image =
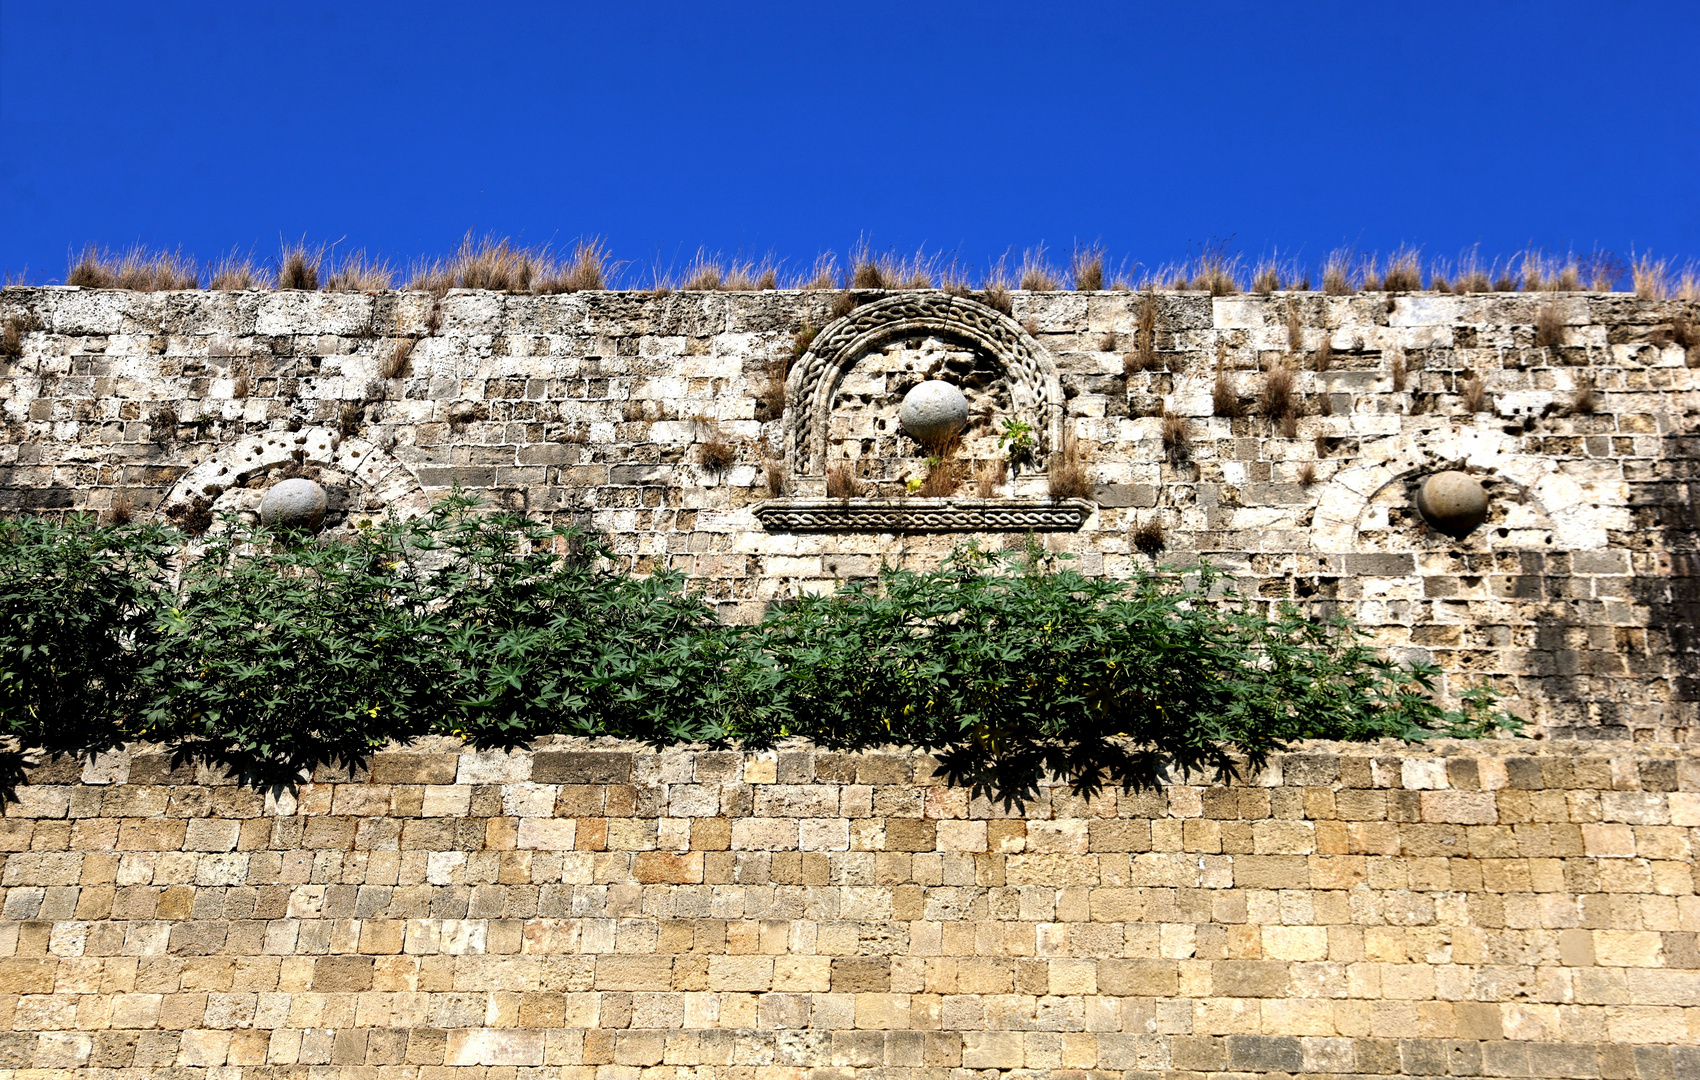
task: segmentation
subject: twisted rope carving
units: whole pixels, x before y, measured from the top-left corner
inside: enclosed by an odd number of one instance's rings
[[[1074,531],[1082,527],[1092,508],[1085,501],[1043,502],[1036,500],[1006,500],[984,504],[937,504],[915,499],[880,502],[854,502],[815,500],[768,501],[753,510],[765,530],[781,532],[836,532],[857,531],[890,532],[1033,531]]]

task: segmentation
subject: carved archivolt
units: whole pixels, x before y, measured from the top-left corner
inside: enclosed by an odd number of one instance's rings
[[[985,350],[1005,368],[1014,411],[1034,426],[1044,453],[1061,442],[1062,394],[1055,364],[1041,345],[1011,318],[986,305],[937,292],[905,292],[868,303],[824,328],[801,359],[792,368],[787,381],[784,426],[788,464],[794,475],[817,475],[824,472],[828,424],[834,395],[846,370],[860,357],[894,340],[921,335],[935,335]]]
[[[392,455],[364,439],[343,437],[336,431],[321,427],[310,427],[295,431],[270,431],[241,439],[222,448],[180,478],[158,508],[164,512],[202,500],[218,511],[257,508],[260,491],[249,492],[253,506],[231,501],[251,478],[262,472],[292,464],[331,470],[338,482],[360,490],[369,509],[387,511],[405,519],[421,516],[430,509],[430,501],[413,472]]]

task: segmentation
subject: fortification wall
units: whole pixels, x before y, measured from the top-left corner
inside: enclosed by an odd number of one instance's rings
[[[732,619],[755,619],[770,600],[896,565],[929,566],[966,539],[1020,544],[1030,530],[1089,574],[1124,575],[1152,561],[1208,556],[1257,596],[1347,610],[1397,655],[1431,658],[1449,674],[1445,690],[1488,679],[1547,735],[1685,742],[1695,738],[1693,454],[1696,351],[1677,343],[1684,306],[1606,294],[1247,296],[1165,293],[1153,297],[1150,364],[1138,361],[1144,296],[1126,293],[1013,293],[1012,314],[941,292],[854,295],[863,304],[836,319],[832,292],[503,294],[131,293],[48,288],[5,290],[0,307],[23,328],[18,355],[0,358],[0,510],[133,512],[254,511],[266,485],[303,471],[330,489],[332,533],[376,512],[418,513],[454,485],[532,514],[601,531],[632,570],[681,569]],[[896,433],[895,411],[903,390],[931,374],[966,386],[975,411],[962,456],[989,466],[1005,421],[1028,423],[1037,442],[1034,465],[979,490],[970,475],[954,502],[907,498],[907,483],[926,474],[925,451]],[[1461,541],[1428,529],[1410,505],[1424,477],[1454,467],[1475,474],[1492,497],[1490,520]],[[1086,500],[1052,501],[1044,469],[1071,439],[1086,464]],[[1291,369],[1297,421],[1267,417],[1270,367]],[[825,501],[827,467],[848,462],[866,496]],[[1245,416],[1215,415],[1219,374]],[[1163,442],[1164,412],[1176,415],[1185,449]],[[819,330],[793,363],[795,334]]]
[[[1700,838],[1700,757],[1674,749],[1545,743],[1304,747],[1250,783],[1080,796],[1049,786],[1019,812],[938,783],[929,758],[901,752],[846,756],[798,747],[757,755],[559,741],[512,753],[471,751],[442,740],[374,756],[369,769],[267,794],[147,749],[36,766],[0,818],[0,1068],[5,1076],[407,1078],[618,1080],[995,1080],[1297,1075],[1543,1077],[1670,1080],[1700,1075],[1700,904],[1693,855]]]

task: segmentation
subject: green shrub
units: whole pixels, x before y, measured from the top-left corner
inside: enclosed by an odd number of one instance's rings
[[[169,583],[163,569],[182,538],[164,529],[25,521],[0,526],[0,708],[9,732],[29,744],[84,749],[133,738],[153,738],[273,780],[326,760],[357,761],[383,742],[440,732],[485,745],[517,745],[544,734],[612,735],[661,744],[694,741],[762,747],[794,735],[840,750],[901,743],[936,751],[955,781],[1017,799],[1050,772],[1088,789],[1104,783],[1159,784],[1172,770],[1230,772],[1298,738],[1477,736],[1517,728],[1486,689],[1469,692],[1456,712],[1433,701],[1434,668],[1396,666],[1368,647],[1352,625],[1233,599],[1213,571],[1144,573],[1128,581],[1089,579],[1035,549],[1000,556],[964,547],[936,571],[885,570],[876,581],[780,604],[756,627],[722,626],[676,572],[639,579],[612,570],[610,554],[590,537],[509,514],[483,514],[457,494],[419,522],[384,521],[341,543],[227,524],[182,554],[181,572]]]
[[[47,518],[0,519],[0,730],[25,744],[54,750],[106,748],[124,738],[123,722],[131,718],[138,701],[138,651],[149,639],[168,560],[180,537],[169,529],[148,525],[99,527],[92,518],[73,518],[69,523]]]
[[[758,741],[782,734],[805,735],[824,745],[856,749],[893,741],[935,749],[955,781],[1007,796],[1030,790],[1047,771],[1088,789],[1105,782],[1155,784],[1172,769],[1233,773],[1238,755],[1255,765],[1293,739],[1484,735],[1519,722],[1494,710],[1490,691],[1471,691],[1461,711],[1443,711],[1430,696],[1435,669],[1394,665],[1363,644],[1360,632],[1344,619],[1316,622],[1287,605],[1272,618],[1220,591],[1215,573],[1203,566],[1192,584],[1170,572],[1141,574],[1128,581],[1088,578],[1072,570],[1052,568],[1038,550],[1003,556],[962,548],[937,572],[886,571],[874,587],[851,586],[833,595],[801,597],[766,620],[755,637],[773,671],[782,728],[737,731]]]

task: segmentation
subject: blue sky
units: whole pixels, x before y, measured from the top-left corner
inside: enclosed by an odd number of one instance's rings
[[[68,249],[86,244],[180,247],[204,260],[238,246],[270,257],[283,236],[375,250],[399,261],[450,249],[468,229],[561,246],[594,234],[640,268],[687,260],[700,247],[807,263],[864,235],[878,248],[943,251],[980,266],[1008,248],[1100,242],[1116,257],[1150,265],[1180,259],[1217,239],[1251,259],[1275,249],[1314,261],[1335,247],[1385,251],[1407,242],[1444,257],[1476,243],[1490,256],[1534,246],[1700,257],[1700,11],[1692,3],[1158,4],[683,4],[11,3],[0,6],[0,267],[50,281],[64,275]]]

